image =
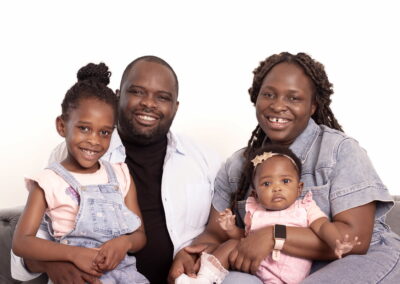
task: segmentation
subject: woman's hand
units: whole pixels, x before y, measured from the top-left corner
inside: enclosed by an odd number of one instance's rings
[[[106,242],[100,247],[97,255],[94,260],[94,264],[99,270],[104,271],[114,270],[125,257],[130,247],[130,241],[127,236],[121,236]]]
[[[273,248],[274,242],[272,234],[272,227],[270,226],[265,228],[260,229],[250,232],[246,237],[241,239],[236,247],[229,256],[230,267],[243,272],[255,274],[262,260],[266,257],[271,254]]]

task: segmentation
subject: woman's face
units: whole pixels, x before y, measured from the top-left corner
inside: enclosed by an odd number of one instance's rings
[[[314,90],[313,84],[309,77],[305,74],[302,68],[295,64],[287,63],[280,63],[273,67],[265,77],[262,83],[256,102],[256,114],[259,125],[273,143],[289,145],[301,134],[306,127],[311,116],[315,113],[316,107],[313,96]]]

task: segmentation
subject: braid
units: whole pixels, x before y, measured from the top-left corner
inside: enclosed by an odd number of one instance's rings
[[[108,104],[113,108],[116,119],[117,115],[118,100],[113,90],[107,87],[110,81],[111,72],[109,71],[107,66],[103,63],[97,64],[90,63],[78,70],[77,77],[78,81],[68,90],[61,105],[62,109],[62,115],[63,119],[68,119],[68,116],[71,109],[77,108],[80,100],[84,98],[90,98],[92,97],[103,101]]]
[[[305,73],[312,81],[315,88],[315,93],[314,98],[316,105],[316,110],[312,117],[317,124],[322,124],[342,132],[342,128],[335,117],[330,107],[331,101],[331,96],[333,93],[333,86],[329,81],[323,65],[315,60],[305,53],[299,53],[295,55],[287,52],[282,53],[273,55],[260,62],[259,66],[253,71],[254,76],[252,85],[248,90],[251,102],[255,105],[263,81],[265,77],[272,68],[278,64],[283,62],[295,64],[301,67]],[[259,148],[267,137],[258,124],[253,132],[243,155],[247,161]],[[251,179],[243,171],[239,183],[239,187],[233,198],[232,202],[233,208],[237,200],[243,200],[251,183]]]

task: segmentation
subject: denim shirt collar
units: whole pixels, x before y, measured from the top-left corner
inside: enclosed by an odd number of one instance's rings
[[[312,118],[310,118],[307,126],[303,132],[299,135],[289,148],[296,154],[301,161],[303,163],[304,163],[307,157],[310,152],[312,146],[318,136],[320,132],[320,128],[319,127]]]

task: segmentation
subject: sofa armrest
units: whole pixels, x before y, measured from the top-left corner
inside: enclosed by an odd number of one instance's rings
[[[0,283],[15,283],[38,284],[47,284],[47,275],[42,275],[39,277],[29,281],[23,282],[15,280],[11,277],[10,264],[10,255],[12,243],[13,234],[14,234],[15,227],[22,212],[23,206],[17,207],[4,209],[0,209],[0,255],[1,253],[0,262]]]
[[[394,196],[395,204],[395,205],[390,211],[387,215],[386,219],[386,223],[390,226],[393,231],[399,235],[400,235],[400,195],[396,195],[398,196]]]

